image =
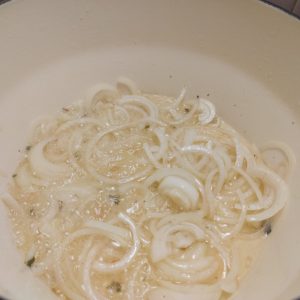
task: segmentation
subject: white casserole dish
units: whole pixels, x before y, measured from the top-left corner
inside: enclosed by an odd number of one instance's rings
[[[300,225],[300,167],[300,21],[256,0],[230,0],[226,1],[210,0],[194,0],[186,1],[174,0],[154,1],[134,0],[121,1],[113,0],[26,0],[13,0],[0,7],[0,139],[1,143],[0,174],[4,186],[6,178],[10,177],[19,157],[18,149],[24,146],[30,127],[30,123],[35,117],[57,111],[65,104],[73,102],[83,96],[88,87],[100,81],[111,82],[120,75],[131,77],[146,91],[174,95],[185,85],[191,94],[199,93],[206,95],[216,104],[219,114],[248,138],[259,145],[266,140],[280,140],[289,144],[296,154],[298,164],[290,184],[291,190],[289,204],[280,217],[270,237],[266,241],[259,259],[233,299],[287,300],[300,294],[300,235],[296,232]],[[15,248],[5,209],[0,202],[0,294],[12,300],[25,299],[55,299],[54,295],[26,269],[20,256]]]

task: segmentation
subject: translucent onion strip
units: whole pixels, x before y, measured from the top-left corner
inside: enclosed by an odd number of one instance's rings
[[[209,101],[205,99],[201,98],[200,100],[199,98],[199,105],[201,112],[199,116],[199,120],[202,125],[205,125],[211,122],[214,118],[216,113],[215,111],[215,107],[212,102]]]
[[[92,264],[101,249],[102,248],[97,245],[96,244],[89,252],[86,258],[84,265],[83,272],[83,276],[84,290],[89,300],[105,300],[107,299],[102,295],[98,294],[97,295],[93,288],[91,281]]]
[[[291,175],[296,163],[295,155],[291,149],[284,143],[276,141],[270,141],[261,147],[260,149],[262,153],[262,157],[267,166],[274,170],[277,173],[281,173],[282,179],[288,179]],[[271,159],[274,155],[278,160]],[[281,160],[280,158],[281,155]]]
[[[265,167],[261,166],[256,166],[258,167],[249,172],[254,176],[256,176],[261,179],[273,188],[275,192],[274,200],[270,208],[267,209],[256,214],[252,214],[247,216],[247,221],[252,222],[256,222],[265,220],[270,218],[279,212],[283,208],[286,203],[288,195],[288,189],[287,185],[280,176],[279,176]]]
[[[128,266],[138,251],[140,247],[140,243],[135,225],[129,217],[122,213],[120,213],[118,217],[126,224],[128,225],[131,231],[133,240],[133,245],[132,245],[130,250],[129,251],[123,258],[118,261],[114,263],[109,263],[95,262],[94,265],[94,269],[100,272],[104,273],[108,273],[115,272],[121,270],[122,270]]]
[[[118,102],[121,106],[122,105],[130,103],[137,105],[139,107],[143,107],[148,113],[151,118],[157,119],[158,115],[158,110],[156,106],[150,100],[143,96],[135,95],[125,95],[127,96],[123,96]]]
[[[128,230],[123,228],[123,227],[116,226],[105,222],[100,221],[96,221],[92,220],[94,221],[89,221],[85,223],[86,227],[98,229],[103,235],[107,237],[115,240],[121,243],[121,245],[125,246],[127,245],[129,240],[130,240],[130,235]]]
[[[214,151],[209,149],[209,148],[201,146],[202,145],[189,145],[191,146],[186,146],[181,149],[183,152],[198,153],[202,153],[210,156],[214,159],[219,170],[219,176],[217,185],[216,189],[218,193],[221,189],[224,183],[227,172],[227,171],[225,168],[224,162],[218,154]]]
[[[47,140],[42,142],[41,142],[34,146],[31,150],[28,158],[32,169],[36,174],[42,178],[48,178],[52,179],[61,178],[62,176],[66,176],[69,172],[69,170],[66,164],[60,164],[56,163],[56,164],[49,161],[45,156],[44,149],[46,145],[47,145],[49,141]]]
[[[170,254],[172,250],[168,243],[169,236],[174,233],[180,231],[191,232],[194,236],[196,240],[205,240],[205,234],[201,228],[194,224],[186,222],[187,223],[173,224],[168,224],[159,229],[155,234],[151,246],[151,258],[153,262],[157,262],[164,259]]]
[[[123,95],[130,95],[134,94],[136,95],[140,94],[140,91],[137,86],[133,81],[126,77],[119,77],[117,80],[116,86],[119,92]]]
[[[91,112],[97,111],[97,105],[102,102],[105,101],[113,101],[113,100],[118,98],[119,94],[116,88],[113,86],[109,84],[98,84],[94,86],[88,91],[87,98],[85,104],[86,105],[86,109]]]

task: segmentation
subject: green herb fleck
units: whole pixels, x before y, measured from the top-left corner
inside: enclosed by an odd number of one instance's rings
[[[12,175],[12,178],[18,177],[17,176],[16,172],[15,174]]]
[[[109,289],[113,291],[114,292],[120,293],[122,291],[122,287],[120,283],[121,282],[113,281],[112,281],[110,285],[107,286],[107,289]]]
[[[112,195],[114,194],[110,194],[109,196],[109,200],[111,201],[116,205],[118,205],[120,202],[120,196],[116,194]]]
[[[30,208],[29,212],[30,216],[34,217],[35,215],[36,217],[36,213],[34,208]]]
[[[59,210],[62,210],[63,206],[63,201],[61,200],[58,201],[58,206]]]
[[[189,113],[190,111],[190,109],[188,108],[184,108],[185,113]]]
[[[150,125],[148,124],[146,125],[145,125],[144,129],[149,129],[150,127]]]
[[[33,146],[29,145],[27,146],[26,146],[25,150],[28,151],[30,151],[32,147]]]
[[[155,190],[156,189],[159,187],[159,182],[155,181],[156,182],[153,182],[152,186]]]
[[[31,268],[35,261],[35,257],[34,256],[27,261],[24,263],[30,268]]]
[[[81,157],[80,151],[79,153],[78,151],[74,153],[74,156],[78,161]]]

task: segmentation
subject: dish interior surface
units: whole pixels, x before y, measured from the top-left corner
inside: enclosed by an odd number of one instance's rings
[[[85,91],[91,86],[100,82],[111,82],[120,75],[125,75],[134,79],[143,91],[175,96],[180,92],[181,88],[186,87],[190,96],[200,95],[207,98],[216,105],[217,113],[249,139],[258,145],[262,145],[266,140],[278,140],[288,143],[296,153],[300,153],[300,147],[298,135],[300,129],[297,117],[284,101],[280,99],[264,86],[242,71],[212,57],[202,55],[198,53],[167,48],[133,47],[102,49],[96,52],[90,52],[60,60],[36,72],[12,89],[1,95],[0,125],[1,129],[2,152],[6,154],[2,156],[0,161],[3,185],[11,175],[21,154],[17,151],[23,149],[30,130],[30,123],[38,116],[52,114],[58,111],[64,106],[85,97]],[[295,179],[290,182],[291,194],[288,206],[281,215],[275,225],[274,231],[265,243],[258,260],[243,283],[234,299],[253,299],[254,295],[258,299],[270,299],[278,295],[299,271],[299,266],[295,269],[295,261],[285,256],[296,257],[298,250],[296,246],[298,242],[297,237],[293,236],[290,227],[296,220],[294,211],[297,206],[293,198],[294,193]],[[20,260],[13,260],[17,263],[12,265],[4,284],[9,287],[11,276],[25,267],[19,265]],[[17,253],[12,250],[4,253],[1,257],[1,264],[5,266]],[[0,228],[2,234],[5,229],[6,224]],[[300,170],[296,168],[294,179]],[[272,271],[272,277],[270,277],[270,266]],[[265,288],[272,285],[272,289]]]

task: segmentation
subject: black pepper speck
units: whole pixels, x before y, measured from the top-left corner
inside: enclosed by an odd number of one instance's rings
[[[267,222],[264,226],[264,230],[263,228],[264,233],[266,236],[271,234],[272,230],[272,224],[269,222]]]
[[[32,258],[27,261],[26,262],[25,264],[30,268],[31,268],[35,261],[35,257],[33,256]]]

